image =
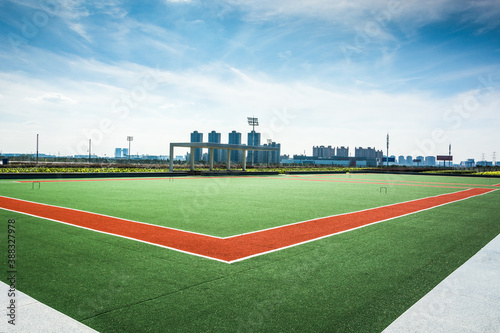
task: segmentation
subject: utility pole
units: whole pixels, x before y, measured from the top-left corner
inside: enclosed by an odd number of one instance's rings
[[[36,164],[38,164],[39,156],[39,134],[37,134],[36,147]]]
[[[89,151],[88,149],[89,153],[89,164],[91,164],[91,139],[89,139]]]
[[[389,133],[387,133],[387,154],[386,165],[388,168],[389,154]]]
[[[449,163],[449,167],[451,167],[451,142],[449,145],[449,157],[450,155]]]

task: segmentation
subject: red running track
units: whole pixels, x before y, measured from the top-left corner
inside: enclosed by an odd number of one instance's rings
[[[259,255],[319,239],[350,230],[410,214],[495,191],[494,189],[473,188],[467,190],[421,199],[350,213],[311,220],[225,238],[221,238],[138,222],[73,209],[48,205],[0,196],[0,208],[7,210],[51,220],[92,230],[132,239],[224,262],[231,263]]]

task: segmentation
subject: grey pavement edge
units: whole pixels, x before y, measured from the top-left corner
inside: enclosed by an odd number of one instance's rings
[[[500,234],[465,263],[451,274],[386,328],[382,333],[421,332],[480,332],[484,333],[495,332],[500,332]]]
[[[62,332],[81,333],[91,333],[96,331],[77,321],[17,290],[14,297],[10,297],[8,292],[10,287],[6,284],[0,281],[0,303],[2,307],[0,325],[0,333],[58,333]],[[9,318],[10,311],[7,307],[13,298],[15,302],[15,325],[9,324],[10,316]]]

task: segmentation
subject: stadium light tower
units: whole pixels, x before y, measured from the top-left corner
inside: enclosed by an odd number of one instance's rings
[[[252,146],[256,145],[255,144],[255,126],[257,126],[259,125],[258,120],[258,118],[252,117],[247,117],[248,123],[253,128],[252,133]],[[254,159],[255,151],[252,151],[252,166],[254,163]]]
[[[247,117],[248,121],[248,124],[253,127],[253,131],[255,131],[255,126],[258,126],[259,125],[258,120],[258,118],[252,117]],[[252,141],[252,145],[254,144]]]
[[[129,143],[129,149],[128,154],[129,152],[128,156],[129,154],[129,160],[130,162],[131,150],[131,141],[133,141],[133,137],[131,136],[127,136],[127,140]]]
[[[38,164],[39,158],[39,134],[37,134],[36,145],[36,164]]]

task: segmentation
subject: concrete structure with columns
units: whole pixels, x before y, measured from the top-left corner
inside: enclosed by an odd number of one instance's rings
[[[227,159],[226,164],[228,172],[230,170],[231,160],[230,162],[231,151],[234,150],[241,151],[243,155],[242,163],[243,171],[246,171],[246,159],[247,151],[267,151],[268,153],[281,150],[279,147],[259,146],[254,146],[231,144],[212,143],[200,142],[192,142],[188,143],[170,143],[170,156],[174,156],[174,147],[188,147],[191,149],[190,158],[190,167],[191,171],[194,171],[194,162],[195,164],[194,153],[195,149],[209,149],[209,161],[210,171],[213,171],[214,159],[214,153],[215,149],[227,149]],[[171,173],[173,170],[173,160],[174,159],[170,158],[170,163],[169,167]]]

